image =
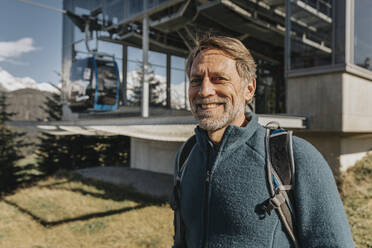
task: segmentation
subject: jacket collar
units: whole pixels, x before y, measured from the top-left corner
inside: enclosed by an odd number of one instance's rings
[[[224,151],[238,148],[249,140],[255,132],[259,126],[257,114],[256,116],[254,113],[247,113],[245,118],[249,121],[247,125],[243,127],[239,127],[234,125],[229,125],[226,129],[219,145],[219,150],[220,152]],[[195,129],[195,133],[197,142],[200,146],[203,151],[208,152],[209,138],[207,133],[208,132],[198,126]]]

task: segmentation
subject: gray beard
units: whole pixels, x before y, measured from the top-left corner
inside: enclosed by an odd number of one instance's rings
[[[226,102],[225,105],[225,113],[219,118],[221,119],[210,119],[213,115],[206,114],[200,115],[197,112],[197,105],[194,103],[190,103],[191,111],[193,115],[197,121],[199,126],[203,129],[207,131],[216,131],[220,129],[224,128],[231,124],[236,118],[244,113],[245,109],[245,108],[244,104],[240,103],[235,105],[236,106],[232,106],[231,102]]]

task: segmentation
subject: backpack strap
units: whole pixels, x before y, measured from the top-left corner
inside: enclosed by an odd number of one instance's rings
[[[174,212],[174,229],[175,231],[173,248],[186,248],[186,244],[184,234],[185,232],[184,227],[184,223],[181,216],[180,209],[180,198],[182,178],[183,173],[187,167],[184,165],[190,153],[196,142],[196,136],[194,135],[188,139],[182,146],[176,160],[174,179],[174,184],[173,191],[171,197],[171,207]]]
[[[299,247],[296,236],[294,206],[294,197],[293,193],[295,184],[295,168],[293,155],[292,136],[292,131],[283,130],[279,127],[276,129],[267,128],[265,141],[266,155],[266,165],[267,177],[270,194],[270,198],[263,203],[262,207],[270,216],[273,209],[275,208],[285,228],[295,247]]]

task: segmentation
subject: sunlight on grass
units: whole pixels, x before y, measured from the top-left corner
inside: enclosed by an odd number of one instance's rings
[[[99,247],[170,247],[172,236],[172,212],[167,204],[136,199],[119,189],[110,188],[110,192],[104,189],[100,183],[98,187],[77,181],[71,181],[61,178],[52,177],[30,188],[19,190],[16,194],[6,197],[0,204],[0,247]]]
[[[355,166],[351,168],[343,175],[341,189],[341,193],[345,208],[351,227],[356,246],[360,248],[372,248],[372,154],[357,162]]]

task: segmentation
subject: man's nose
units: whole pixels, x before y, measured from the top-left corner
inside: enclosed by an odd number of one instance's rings
[[[203,81],[199,90],[199,95],[202,97],[207,97],[215,94],[215,89],[213,84],[208,77],[204,77]]]

